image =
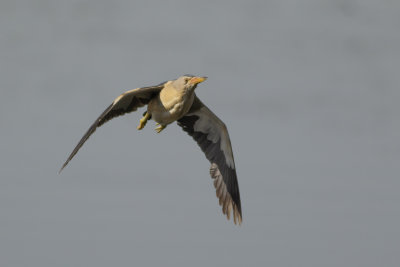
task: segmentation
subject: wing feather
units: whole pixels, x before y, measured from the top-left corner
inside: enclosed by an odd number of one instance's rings
[[[178,125],[194,139],[198,144],[211,164],[210,171],[210,175],[214,180],[214,186],[216,190],[216,194],[219,199],[219,203],[222,207],[222,210],[229,220],[231,213],[233,214],[234,223],[242,223],[242,217],[240,195],[235,166],[229,135],[225,124],[210,110],[196,97],[191,109],[185,116],[178,120]]]
[[[142,107],[148,103],[153,97],[161,91],[165,84],[165,82],[155,86],[145,87],[130,90],[122,94],[116,98],[96,120],[92,124],[71,153],[61,168],[59,172],[63,170],[87,140],[96,130],[99,127],[108,121],[116,117],[135,111],[140,107]]]

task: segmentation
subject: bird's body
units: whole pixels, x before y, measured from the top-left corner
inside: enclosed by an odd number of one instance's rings
[[[148,120],[153,119],[160,125],[155,129],[159,133],[170,124],[176,121],[183,130],[193,137],[205,154],[207,159],[211,162],[210,175],[214,180],[214,184],[219,203],[222,207],[223,212],[229,220],[232,211],[234,222],[240,224],[242,220],[240,197],[236,173],[236,169],[229,136],[226,126],[214,113],[205,106],[195,94],[195,90],[198,84],[206,80],[206,77],[198,77],[191,75],[185,75],[175,80],[165,82],[155,86],[145,87],[134,89],[126,92],[117,97],[113,102],[96,120],[81,139],[66,161],[63,165],[60,171],[61,172],[95,130],[110,119],[137,110],[137,108],[147,105],[147,110],[142,118],[138,127],[139,131],[144,128]]]
[[[194,95],[194,90],[183,90],[175,87],[173,82],[167,82],[164,87],[157,96],[150,100],[149,105],[148,103],[147,112],[151,115],[152,119],[161,125],[167,125],[179,119],[188,112],[193,103],[195,94]]]

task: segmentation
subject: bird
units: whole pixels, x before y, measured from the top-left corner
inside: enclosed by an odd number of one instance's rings
[[[208,77],[197,76],[186,74],[176,79],[164,82],[154,86],[143,87],[130,90],[123,93],[116,98],[93,123],[78,143],[60,169],[59,174],[64,169],[91,135],[103,124],[116,117],[135,111],[139,108],[147,105],[147,111],[143,113],[143,117],[139,120],[138,130],[143,129],[148,121],[152,119],[157,123],[158,127],[154,129],[160,134],[168,125],[176,121],[179,126],[189,135],[195,140],[211,164],[210,173],[223,214],[225,214],[229,221],[232,212],[234,224],[242,224],[242,213],[239,189],[234,158],[230,139],[226,125],[196,96],[195,90],[199,84],[205,81]]]

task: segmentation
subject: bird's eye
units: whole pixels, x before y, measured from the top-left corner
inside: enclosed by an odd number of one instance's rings
[[[185,78],[185,82],[187,83],[190,79],[189,78]]]

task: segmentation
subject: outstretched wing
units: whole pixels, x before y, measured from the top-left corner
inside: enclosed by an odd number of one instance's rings
[[[229,220],[231,212],[233,210],[233,218],[235,223],[241,224],[242,220],[241,206],[239,189],[230,139],[226,126],[216,115],[201,102],[196,96],[193,104],[190,110],[185,116],[178,120],[178,125],[194,139],[205,154],[207,159],[211,162],[210,174],[214,181],[214,185],[216,189],[216,194],[219,199],[219,203],[222,207],[222,210]]]
[[[137,110],[137,108],[142,107],[148,103],[157,93],[159,93],[166,83],[162,83],[156,86],[144,87],[130,90],[122,94],[116,98],[113,102],[95,121],[90,127],[81,139],[59,171],[60,172],[66,167],[69,162],[75,155],[86,141],[95,131],[99,127],[108,121],[118,116],[126,114]]]

